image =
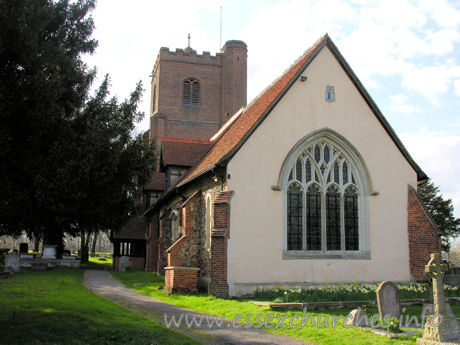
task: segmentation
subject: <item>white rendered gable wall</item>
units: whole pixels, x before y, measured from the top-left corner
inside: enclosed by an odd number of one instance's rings
[[[416,188],[417,180],[416,173],[393,142],[330,51],[326,46],[311,63],[301,75],[308,76],[306,81],[297,80],[227,165],[227,172],[231,177],[228,181],[228,189],[234,191],[231,206],[231,238],[228,243],[228,280],[231,295],[243,293],[255,283],[328,282],[379,281],[383,280],[404,281],[410,280],[407,223],[407,184]],[[283,259],[283,191],[273,191],[270,186],[277,185],[280,170],[286,157],[295,144],[307,135],[323,128],[328,128],[338,133],[351,143],[364,160],[371,177],[370,192],[379,192],[377,196],[369,196],[369,229],[370,259],[351,260],[341,259]],[[325,102],[326,86],[333,86],[335,91],[335,102]]]

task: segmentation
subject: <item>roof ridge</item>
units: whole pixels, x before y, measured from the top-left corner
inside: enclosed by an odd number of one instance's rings
[[[162,141],[171,142],[189,143],[208,144],[212,144],[212,143],[209,139],[205,140],[201,139],[185,138],[167,137],[162,137],[161,139]]]
[[[243,113],[255,103],[255,101],[261,97],[264,94],[274,85],[288,72],[302,59],[321,43],[325,38],[329,38],[328,34],[327,33],[322,36],[309,47],[292,63],[277,76],[271,83],[252,99],[252,101],[244,108]]]
[[[201,158],[182,178],[177,184],[177,186],[183,185],[208,170],[220,162],[239,145],[239,142],[245,138],[246,134],[243,133],[242,137],[236,142],[227,143],[230,147],[229,149],[218,147],[222,140],[226,140],[228,134],[234,127],[239,125],[244,126],[244,121],[248,121],[248,127],[244,132],[249,133],[253,127],[257,125],[260,119],[273,102],[277,100],[280,94],[283,94],[284,90],[290,86],[292,81],[297,75],[304,65],[309,59],[311,54],[325,43],[329,36],[325,34],[310,47],[305,51],[303,55],[292,64],[277,78],[245,107],[242,112],[238,117],[214,142],[210,148]],[[213,162],[206,162],[206,160],[214,151],[222,155]],[[262,97],[267,97],[266,103]],[[284,82],[283,78],[288,78]],[[203,162],[205,166],[200,166]]]

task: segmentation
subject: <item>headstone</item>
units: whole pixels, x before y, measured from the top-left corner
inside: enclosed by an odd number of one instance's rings
[[[28,244],[26,243],[20,243],[19,246],[19,250],[20,254],[28,254]]]
[[[56,247],[58,246],[52,245],[44,245],[43,250],[42,259],[56,259]]]
[[[380,318],[382,321],[385,316],[400,318],[401,313],[400,300],[399,295],[399,291],[397,287],[393,282],[389,281],[383,281],[380,285],[376,292],[377,294],[377,300]]]
[[[17,252],[13,252],[9,254],[8,254],[6,258],[5,266],[4,270],[10,272],[19,272],[20,270],[20,260],[19,256]]]
[[[119,265],[118,270],[121,271],[127,271],[127,269],[131,268],[130,261],[128,256],[121,256],[119,259]]]
[[[351,311],[349,315],[346,318],[346,325],[352,325],[355,327],[366,327],[370,326],[369,321],[370,321],[368,315],[362,309],[358,308]]]
[[[432,345],[448,343],[453,344],[460,344],[460,327],[456,318],[448,306],[445,301],[443,286],[443,279],[448,267],[441,262],[439,253],[435,253],[431,255],[431,259],[425,267],[425,273],[432,278],[433,285],[434,314],[428,318],[425,325],[423,337],[416,340],[418,345]]]

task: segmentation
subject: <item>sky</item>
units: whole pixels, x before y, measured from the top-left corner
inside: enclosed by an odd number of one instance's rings
[[[324,34],[328,33],[415,160],[441,190],[444,197],[453,199],[456,217],[460,217],[460,67],[460,0],[413,1],[403,0],[338,0],[320,1],[298,0],[198,0],[193,1],[165,0],[99,0],[93,15],[96,27],[93,36],[100,42],[96,53],[85,60],[89,66],[96,66],[100,79],[107,73],[111,76],[111,94],[122,99],[129,97],[137,82],[142,81],[145,91],[141,109],[147,115],[137,127],[139,131],[148,129],[150,86],[150,76],[160,47],[168,47],[172,50],[187,47],[187,34],[191,34],[191,47],[199,53],[209,50],[213,56],[228,39],[243,40],[248,46],[248,103],[284,71],[308,48]],[[222,10],[222,36],[220,32],[221,6]]]

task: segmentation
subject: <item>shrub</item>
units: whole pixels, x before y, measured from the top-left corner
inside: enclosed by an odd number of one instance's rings
[[[255,291],[254,296],[257,300],[272,301],[297,302],[314,302],[337,301],[351,301],[376,300],[376,291],[379,284],[359,284],[356,282],[351,284],[332,284],[316,285],[291,288],[281,286],[277,286],[273,288],[265,288],[262,286]],[[404,283],[398,285],[399,293],[401,299],[429,298],[429,292],[427,284],[413,283]],[[456,286],[450,286],[444,285],[445,297],[460,297],[460,288]]]

